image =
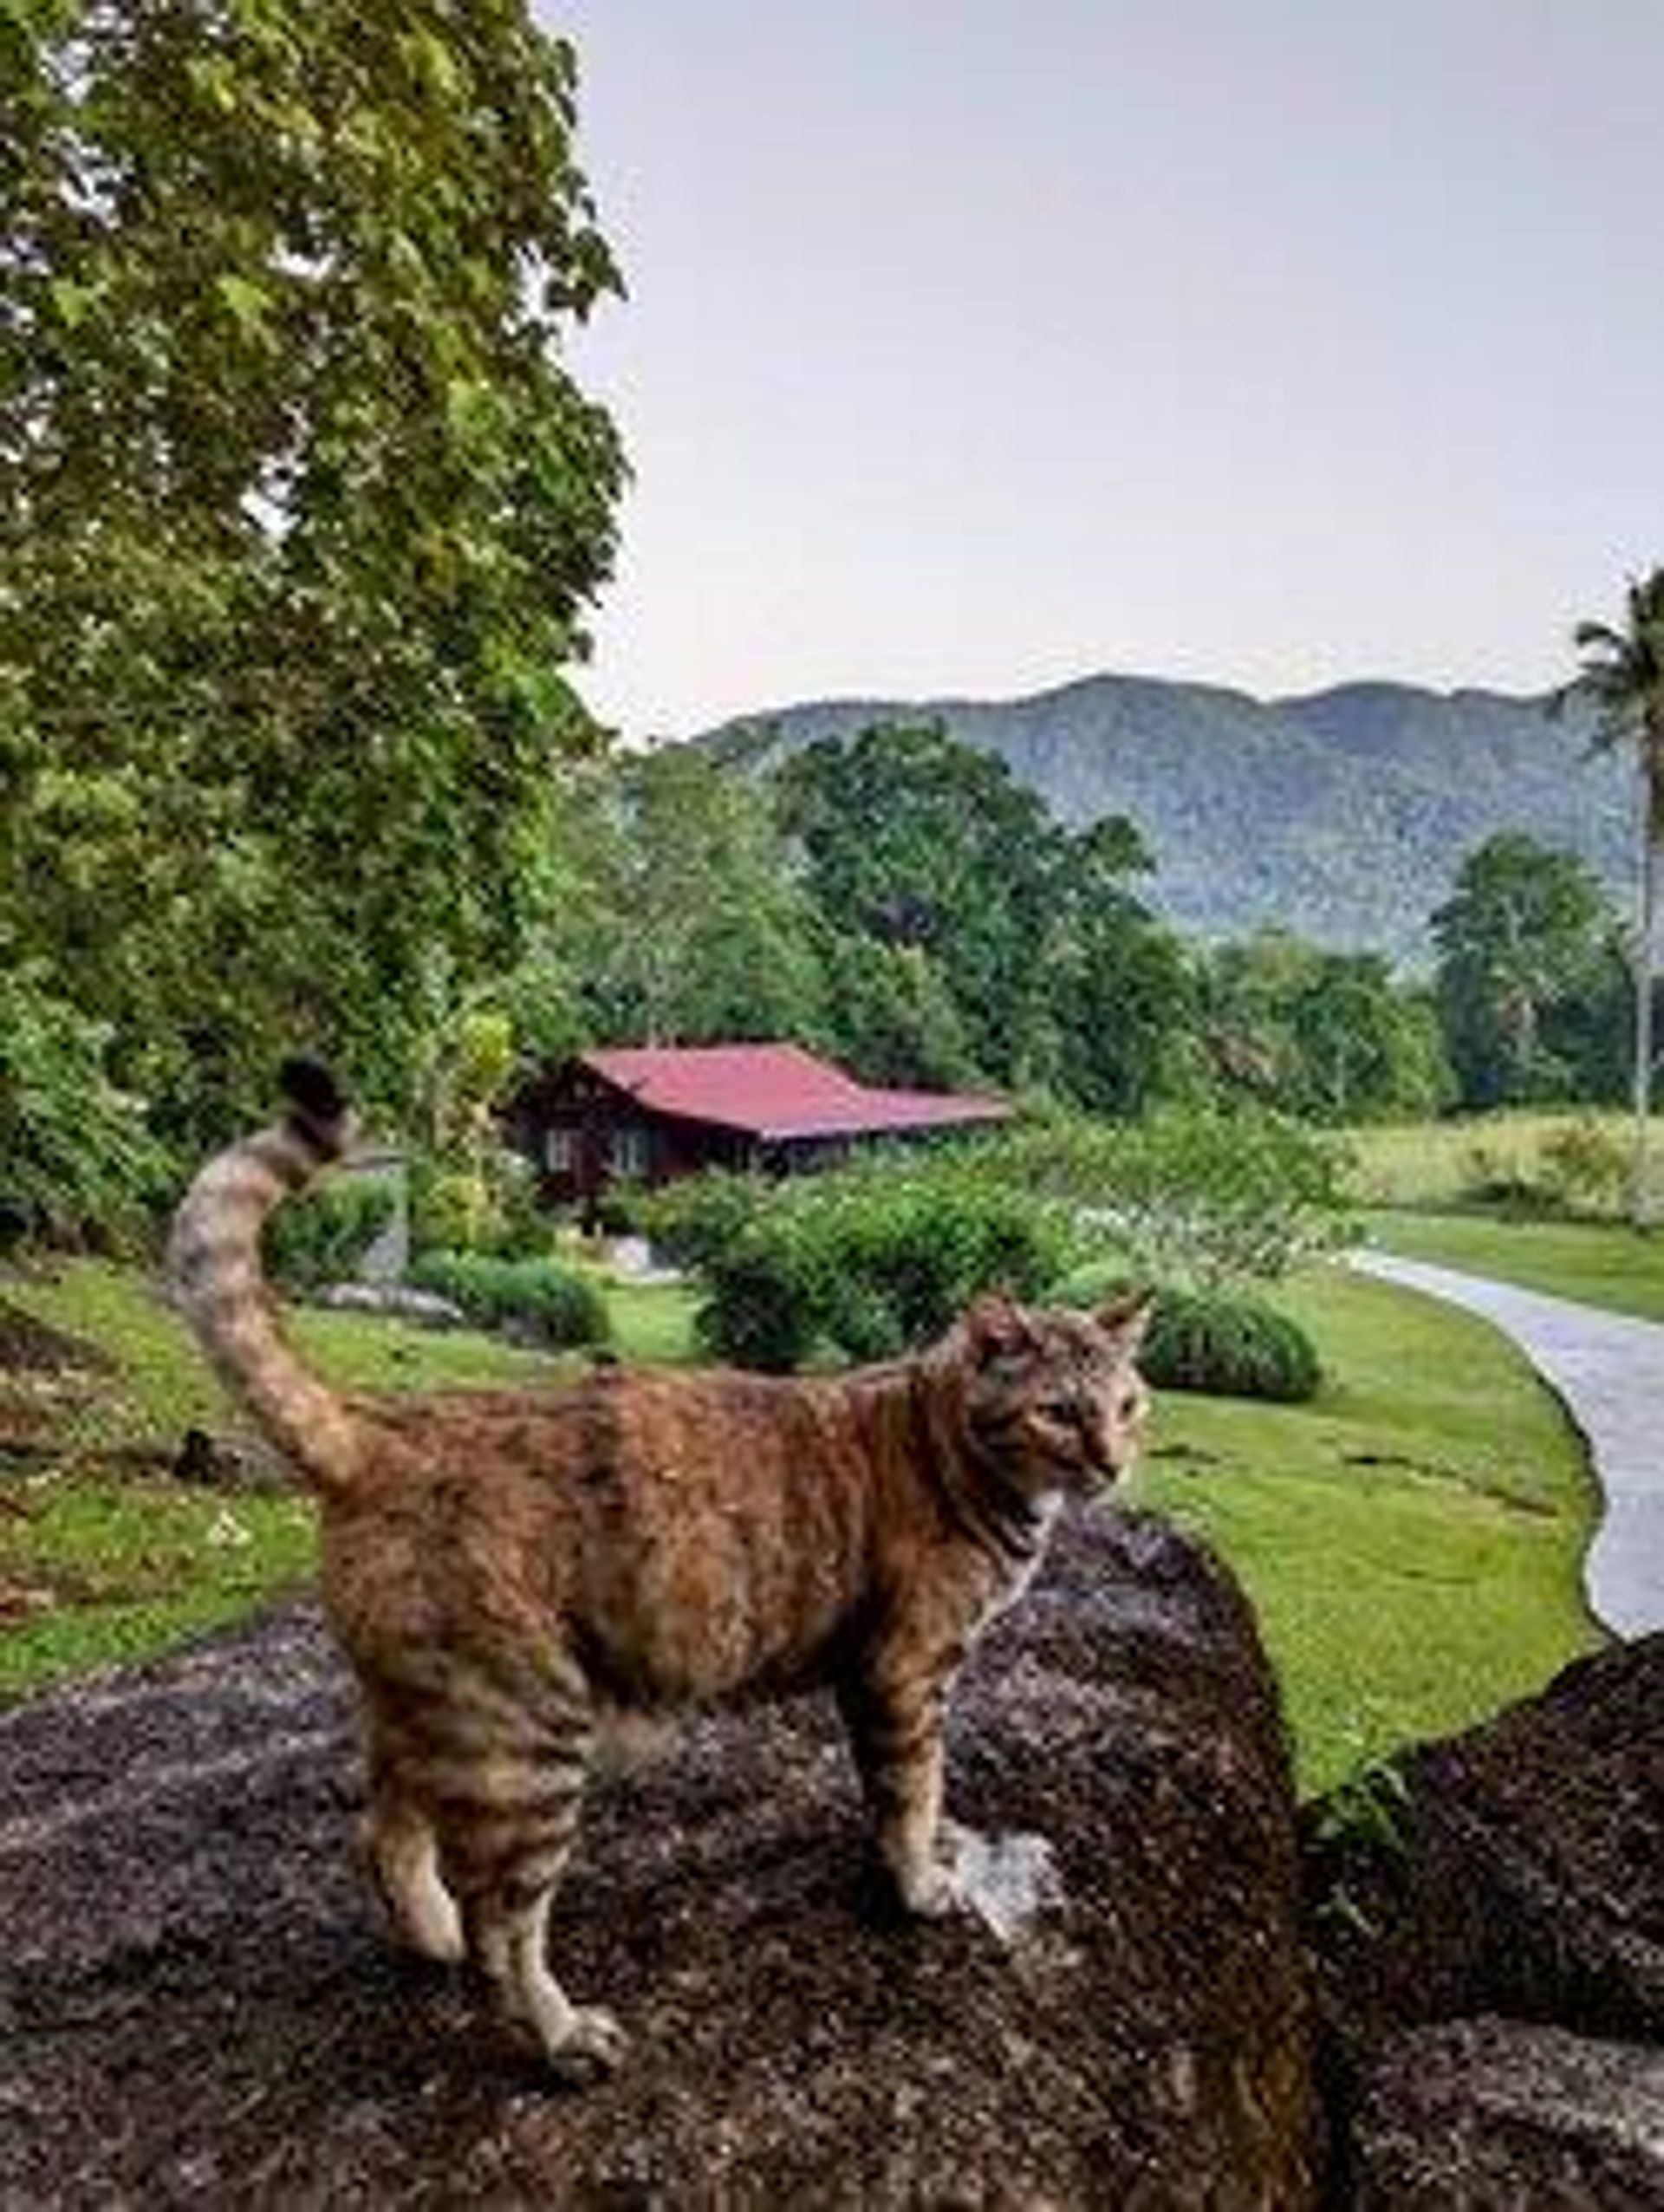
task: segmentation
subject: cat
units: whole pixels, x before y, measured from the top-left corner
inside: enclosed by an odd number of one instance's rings
[[[618,2063],[626,2039],[609,2011],[569,2001],[544,1959],[549,1898],[572,1846],[586,1768],[608,1721],[822,1685],[836,1695],[888,1873],[907,1910],[936,1916],[960,1901],[944,1846],[942,1716],[952,1678],[981,1625],[1024,1587],[1063,1499],[1102,1490],[1129,1465],[1147,1405],[1135,1361],[1149,1302],[1132,1298],[1092,1317],[982,1296],[940,1341],[915,1356],[828,1377],[600,1367],[571,1387],[379,1396],[339,1394],[304,1368],[277,1324],[259,1256],[264,1218],[350,1145],[353,1120],[332,1077],[310,1062],[285,1066],[286,1117],[210,1161],[179,1208],[169,1252],[178,1297],[215,1365],[316,1495],[325,1612],[359,1682],[368,1776],[365,1853],[396,1931],[421,1954],[482,1968],[502,2013],[533,2038],[556,2076],[591,2079]]]

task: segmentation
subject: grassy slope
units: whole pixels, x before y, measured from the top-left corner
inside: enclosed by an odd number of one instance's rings
[[[1382,1286],[1328,1275],[1285,1296],[1321,1342],[1332,1379],[1314,1406],[1286,1409],[1167,1395],[1136,1496],[1212,1540],[1245,1578],[1282,1678],[1305,1786],[1321,1786],[1407,1738],[1464,1723],[1537,1686],[1557,1665],[1595,1639],[1579,1600],[1577,1571],[1591,1508],[1580,1452],[1556,1407],[1502,1340],[1476,1321]],[[74,1471],[28,1484],[27,1512],[0,1514],[0,1585],[55,1591],[62,1602],[0,1634],[0,1695],[15,1695],[54,1675],[158,1648],[305,1578],[313,1557],[310,1508],[289,1496],[220,1498],[106,1472],[100,1453],[123,1439],[175,1440],[185,1423],[224,1419],[217,1391],[172,1318],[134,1278],[86,1263],[66,1270],[56,1285],[5,1286],[5,1294],[59,1327],[100,1341],[120,1357],[123,1373],[77,1421]],[[482,1338],[431,1335],[360,1317],[302,1315],[296,1334],[335,1380],[362,1385],[482,1382],[560,1369]],[[678,1291],[632,1285],[614,1304],[621,1349],[631,1357],[686,1356],[689,1299]]]
[[[173,1448],[189,1425],[220,1430],[235,1425],[225,1399],[179,1321],[140,1276],[94,1262],[75,1262],[49,1279],[4,1280],[5,1298],[50,1325],[101,1348],[119,1364],[60,1424],[61,1468],[0,1489],[0,1697],[19,1695],[61,1675],[146,1654],[246,1611],[257,1602],[309,1578],[315,1555],[311,1506],[301,1494],[241,1493],[229,1497],[132,1473],[112,1455],[134,1445]],[[460,1387],[559,1374],[558,1364],[471,1333],[433,1335],[362,1315],[299,1314],[294,1332],[305,1354],[336,1383],[358,1388]]]
[[[1212,1541],[1245,1581],[1282,1682],[1303,1789],[1318,1790],[1406,1740],[1463,1726],[1540,1685],[1558,1665],[1599,1639],[1582,1603],[1579,1567],[1595,1506],[1581,1448],[1557,1402],[1495,1330],[1434,1302],[1345,1277],[1324,1275],[1283,1295],[1322,1344],[1330,1378],[1312,1406],[1283,1409],[1166,1395],[1138,1496]]]

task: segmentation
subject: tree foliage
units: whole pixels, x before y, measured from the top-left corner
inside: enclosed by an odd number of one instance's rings
[[[1600,886],[1581,862],[1515,831],[1495,835],[1461,864],[1453,895],[1432,918],[1439,956],[1436,988],[1448,1048],[1466,1106],[1487,1107],[1564,1099],[1584,1090],[1576,1052],[1589,1002],[1609,992],[1615,955],[1614,920]]]
[[[6,13],[0,70],[0,258],[9,303],[0,391],[0,500],[7,585],[0,598],[0,882],[18,953],[40,960],[67,1000],[110,1025],[112,1064],[194,1138],[263,1086],[276,1033],[302,1033],[344,1053],[371,1091],[402,1101],[432,1019],[460,981],[512,960],[536,910],[556,764],[587,739],[587,722],[558,673],[582,647],[581,610],[609,570],[622,459],[608,418],[576,390],[560,358],[562,332],[618,283],[574,155],[575,59],[513,0],[456,9],[439,0],[52,0]]]
[[[1396,977],[1381,955],[1326,951],[1283,932],[1267,931],[1254,938],[1214,948],[1204,962],[1199,990],[1200,1032],[1207,1060],[1225,1094],[1255,1098],[1321,1122],[1335,1123],[1425,1116],[1442,1107],[1454,1090],[1434,1005],[1427,988]]]
[[[792,1037],[809,1043],[823,1037],[822,986],[808,901],[787,872],[782,843],[764,794],[691,746],[672,746],[619,759],[597,789],[589,823],[589,924],[569,941],[597,1032],[610,1040],[686,1044]]]
[[[1596,751],[1629,747],[1635,752],[1640,798],[1640,830],[1635,920],[1629,951],[1633,980],[1632,1097],[1635,1115],[1630,1195],[1630,1214],[1637,1228],[1649,1226],[1654,1213],[1649,1161],[1650,1115],[1655,1072],[1657,936],[1661,875],[1664,875],[1664,566],[1628,584],[1623,628],[1589,620],[1577,624],[1573,637],[1583,657],[1580,673],[1561,695],[1561,703],[1577,698],[1594,705]]]
[[[59,1241],[114,1235],[140,1220],[164,1180],[164,1157],[145,1127],[135,1101],[117,1090],[106,1072],[107,1032],[49,991],[37,966],[0,971],[0,1250],[25,1239],[47,1237]]]
[[[855,1021],[844,1042],[853,1063],[878,1080],[925,1079],[968,1059],[985,1078],[1007,1084],[1050,1084],[1108,1110],[1134,1110],[1160,1091],[1171,1072],[1167,1046],[1184,1029],[1187,979],[1180,948],[1134,897],[1128,882],[1152,865],[1133,825],[1114,816],[1071,832],[996,758],[956,741],[938,725],[875,725],[848,741],[821,740],[788,759],[775,780],[780,822],[803,855],[804,882],[835,944],[829,965],[853,982]]]

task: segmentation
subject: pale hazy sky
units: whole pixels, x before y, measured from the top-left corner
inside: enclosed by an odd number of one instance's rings
[[[586,695],[632,736],[687,733],[734,712],[846,693],[1011,695],[1104,669],[1212,680],[1270,694],[1362,675],[1535,691],[1567,673],[1572,621],[1617,611],[1625,572],[1664,560],[1664,0],[536,0],[540,19],[575,37],[582,65],[580,149],[632,291],[571,348],[580,381],[614,407],[635,465],[619,575],[599,615]]]

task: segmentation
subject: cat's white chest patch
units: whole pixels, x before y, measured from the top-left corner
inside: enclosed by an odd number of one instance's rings
[[[1057,1513],[1061,1507],[1061,1498],[1052,1497],[1043,1503],[1039,1512],[1036,1545],[1031,1555],[992,1596],[978,1618],[978,1629],[1017,1603],[1025,1592],[1042,1564]]]

